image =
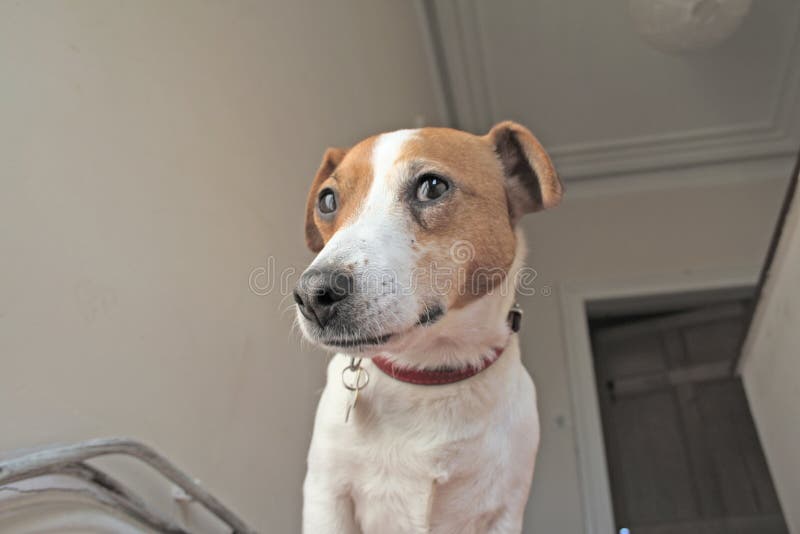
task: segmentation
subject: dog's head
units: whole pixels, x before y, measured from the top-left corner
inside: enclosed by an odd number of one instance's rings
[[[307,244],[318,256],[300,278],[294,293],[301,329],[311,341],[332,348],[344,348],[353,353],[396,347],[447,316],[492,292],[506,280],[517,251],[516,224],[522,215],[557,205],[563,190],[551,161],[539,142],[527,129],[513,122],[502,122],[482,137],[446,128],[403,130],[368,138],[350,149],[327,149],[308,195],[305,232]]]

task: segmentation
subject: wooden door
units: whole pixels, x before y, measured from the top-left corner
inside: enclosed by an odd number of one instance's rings
[[[592,336],[599,396],[617,529],[627,528],[631,534],[788,534],[748,406],[740,378],[733,375],[733,362],[746,326],[744,305],[736,304],[628,322],[611,326],[593,326]]]

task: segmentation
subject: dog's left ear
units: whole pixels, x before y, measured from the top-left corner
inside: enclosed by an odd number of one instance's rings
[[[505,176],[505,184],[512,224],[516,223],[524,214],[553,207],[560,202],[563,190],[561,182],[550,158],[534,135],[526,127],[511,121],[504,121],[494,126],[486,136],[494,148],[502,164]]]

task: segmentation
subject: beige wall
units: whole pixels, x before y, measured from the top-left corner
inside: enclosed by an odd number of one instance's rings
[[[787,218],[780,244],[750,332],[746,343],[741,366],[742,374],[751,408],[790,531],[795,534],[800,532],[800,462],[798,458],[798,444],[800,440],[800,242],[800,189],[795,194],[792,210]]]
[[[0,450],[100,436],[128,435],[151,443],[195,475],[265,533],[299,531],[300,491],[314,407],[324,376],[324,356],[300,343],[282,294],[259,296],[249,291],[248,276],[272,254],[280,267],[305,265],[311,256],[305,249],[302,230],[306,192],[326,145],[348,145],[368,133],[411,125],[418,114],[438,123],[430,76],[412,2],[245,2],[63,1],[0,2],[0,396]]]
[[[0,450],[99,436],[128,435],[150,442],[187,469],[255,525],[268,533],[298,531],[301,483],[314,406],[323,377],[324,357],[298,341],[288,303],[277,291],[262,297],[249,290],[248,275],[274,255],[277,268],[303,266],[310,257],[301,240],[305,190],[325,146],[347,144],[368,133],[411,125],[418,114],[440,123],[412,2],[281,2],[281,6],[255,2],[96,2],[0,2],[0,380]],[[779,202],[782,181],[768,181],[582,197],[573,186],[563,208],[527,219],[532,261],[543,287],[574,280],[745,266],[757,270]],[[527,298],[523,346],[540,391],[543,439],[526,531],[570,534],[582,531],[574,439],[558,302],[555,296]]]

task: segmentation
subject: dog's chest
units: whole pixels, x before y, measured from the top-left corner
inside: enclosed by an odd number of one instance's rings
[[[469,381],[448,386],[422,387],[400,383],[370,368],[371,382],[361,395],[349,422],[344,423],[344,414],[352,394],[342,387],[340,376],[345,363],[334,360],[329,369],[329,381],[321,398],[309,460],[309,470],[323,475],[332,488],[337,488],[352,501],[356,520],[362,532],[368,534],[470,532],[486,532],[508,503],[509,496],[529,485],[535,441],[535,403],[531,381],[516,360],[505,360]],[[520,439],[520,432],[532,441]]]
[[[469,510],[474,519],[491,513],[498,506],[484,499],[488,492],[481,482],[487,470],[492,471],[483,438],[477,437],[449,442],[434,434],[422,434],[372,442],[361,448],[363,461],[357,461],[348,477],[356,515],[364,532],[379,532],[389,534],[393,532],[428,532],[441,530],[441,518],[454,516],[449,510]],[[456,517],[464,518],[460,512]]]
[[[508,433],[491,428],[495,423],[503,425],[504,413],[494,417],[487,414],[472,413],[472,417],[460,411],[469,409],[464,397],[468,395],[463,390],[451,398],[406,405],[405,410],[395,410],[366,394],[347,433],[340,434],[344,453],[348,459],[346,472],[340,473],[347,481],[358,521],[366,533],[419,532],[479,532],[474,525],[488,521],[502,504],[492,486],[498,484],[504,455],[499,451],[507,451],[507,447],[499,443]]]

